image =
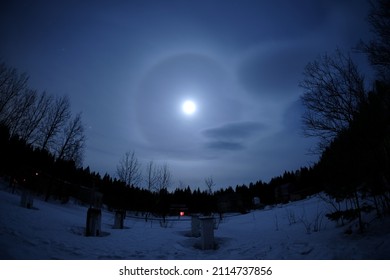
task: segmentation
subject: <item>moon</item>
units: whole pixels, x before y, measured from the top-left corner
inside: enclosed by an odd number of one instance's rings
[[[182,111],[187,115],[191,115],[195,113],[196,109],[196,104],[191,100],[185,100],[187,101],[183,102],[182,107]]]

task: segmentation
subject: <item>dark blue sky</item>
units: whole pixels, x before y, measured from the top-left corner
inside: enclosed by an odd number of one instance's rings
[[[267,181],[272,177],[315,162],[317,157],[306,155],[315,142],[302,136],[300,118],[303,110],[299,102],[301,90],[298,86],[305,65],[324,52],[333,52],[337,47],[348,51],[361,39],[369,38],[369,28],[366,19],[369,6],[366,0],[297,1],[201,0],[187,0],[139,1],[3,1],[0,7],[0,59],[30,75],[30,86],[54,94],[70,96],[74,112],[82,111],[86,130],[87,142],[84,165],[89,165],[92,170],[115,175],[116,165],[127,150],[134,150],[145,171],[146,162],[168,163],[173,176],[173,188],[181,184],[204,188],[204,178],[212,175],[218,188],[261,180]],[[195,114],[188,116],[181,111],[181,103],[187,99],[195,100],[197,107]],[[358,61],[364,64],[365,60],[357,55]]]

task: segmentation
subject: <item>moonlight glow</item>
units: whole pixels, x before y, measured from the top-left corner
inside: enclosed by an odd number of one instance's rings
[[[182,106],[182,110],[185,114],[190,115],[192,115],[196,110],[196,105],[193,101],[189,100],[188,100],[184,102]]]

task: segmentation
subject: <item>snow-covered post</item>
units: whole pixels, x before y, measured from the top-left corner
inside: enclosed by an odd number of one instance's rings
[[[214,239],[214,218],[212,217],[209,216],[205,217],[200,217],[201,225],[201,249],[204,250],[214,249],[215,248]]]
[[[113,228],[116,229],[123,229],[124,227],[124,220],[126,215],[126,211],[122,210],[116,210],[115,213],[115,219]]]
[[[191,233],[192,237],[199,237],[201,235],[200,230],[200,215],[198,214],[193,214],[191,217]]]
[[[86,236],[99,236],[101,232],[101,219],[102,215],[101,213],[101,209],[98,209],[90,207],[87,212],[87,217],[86,232]]]
[[[33,196],[30,191],[26,190],[25,190],[22,192],[20,204],[22,207],[30,209],[33,208]]]

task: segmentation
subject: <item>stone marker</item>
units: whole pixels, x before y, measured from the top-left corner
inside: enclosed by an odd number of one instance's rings
[[[214,218],[209,216],[205,216],[207,217],[200,217],[201,225],[201,248],[202,250],[206,250],[215,249],[214,236]]]
[[[101,209],[98,209],[90,207],[87,212],[86,234],[86,236],[99,236],[101,233],[101,218],[102,214],[101,213]]]
[[[20,204],[22,207],[30,209],[33,208],[33,196],[30,191],[26,190],[24,190],[21,196],[21,199]]]
[[[113,228],[116,229],[123,229],[124,227],[124,220],[126,215],[126,211],[120,210],[116,210],[115,213],[115,217],[114,224]]]
[[[191,233],[192,237],[200,237],[201,233],[200,230],[201,224],[200,219],[200,215],[198,214],[193,214],[191,217]]]

